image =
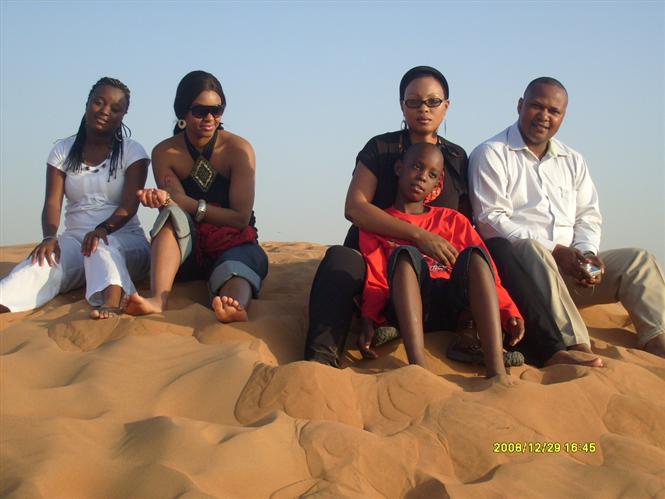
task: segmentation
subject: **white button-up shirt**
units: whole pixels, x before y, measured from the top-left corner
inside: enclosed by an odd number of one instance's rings
[[[470,196],[475,220],[479,231],[484,238],[501,236],[511,240],[528,238],[537,240],[551,251],[557,244],[574,247],[583,252],[588,251],[599,252],[602,219],[600,214],[597,193],[582,155],[555,139],[551,139],[545,156],[541,159],[527,148],[516,123],[494,137],[475,148],[469,159]]]

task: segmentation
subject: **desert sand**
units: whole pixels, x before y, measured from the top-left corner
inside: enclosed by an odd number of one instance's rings
[[[307,322],[307,301],[311,281],[325,247],[313,243],[263,243],[272,265],[260,299],[251,303],[249,323],[221,325],[208,306],[204,282],[177,284],[168,312],[139,318],[124,315],[104,321],[90,321],[82,290],[63,295],[36,311],[0,315],[0,496],[16,498],[285,498],[302,496],[334,498],[639,497],[665,497],[665,360],[633,348],[635,335],[626,312],[618,305],[590,308],[583,313],[591,329],[593,350],[605,359],[605,369],[563,365],[537,369],[526,365],[511,371],[519,381],[515,387],[489,386],[481,369],[445,359],[449,333],[429,333],[426,342],[432,372],[408,365],[400,341],[383,346],[381,359],[368,362],[351,347],[341,370],[301,361]],[[0,276],[29,252],[30,245],[0,249]]]

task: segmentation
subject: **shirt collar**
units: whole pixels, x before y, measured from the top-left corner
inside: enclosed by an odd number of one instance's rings
[[[525,150],[530,151],[524,141],[518,127],[518,122],[516,122],[508,128],[507,138],[508,146],[514,150]],[[550,156],[554,157],[561,156],[567,156],[568,154],[566,150],[562,146],[559,141],[554,138],[550,139],[546,156]]]

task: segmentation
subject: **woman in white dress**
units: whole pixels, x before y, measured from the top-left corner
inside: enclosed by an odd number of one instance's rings
[[[150,251],[148,242],[136,216],[139,203],[135,193],[145,185],[150,158],[139,143],[128,138],[129,130],[122,121],[129,107],[130,90],[119,80],[106,77],[96,82],[89,93],[84,114],[77,135],[56,142],[47,159],[46,192],[42,216],[43,239],[23,262],[17,265],[0,283],[0,312],[16,312],[37,308],[61,293],[86,285],[86,299],[94,307],[89,316],[96,319],[104,319],[119,313],[123,296],[136,292],[132,279],[141,279],[149,270]],[[67,200],[64,220],[65,230],[58,236],[63,197]]]

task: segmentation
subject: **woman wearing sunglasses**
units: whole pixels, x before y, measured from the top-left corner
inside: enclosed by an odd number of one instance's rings
[[[50,152],[47,162],[46,193],[42,216],[43,241],[34,248],[29,257],[17,266],[0,284],[0,312],[16,312],[39,307],[59,294],[86,284],[86,298],[93,307],[91,318],[105,319],[118,313],[123,293],[130,294],[136,292],[131,278],[141,278],[147,274],[149,262],[149,246],[136,215],[139,204],[135,194],[145,183],[149,161],[148,155],[139,143],[128,138],[129,130],[122,121],[129,107],[130,90],[120,80],[104,77],[95,83],[89,93],[85,110],[77,134],[57,142]],[[58,235],[63,196],[66,200],[65,231]]]
[[[305,348],[305,359],[336,366],[345,345],[353,314],[364,283],[365,264],[358,250],[358,228],[411,242],[423,252],[446,266],[451,266],[457,257],[456,249],[445,239],[388,215],[383,209],[392,205],[396,195],[398,178],[394,171],[395,163],[412,143],[423,142],[438,144],[444,156],[444,183],[429,198],[430,205],[456,209],[471,220],[471,210],[468,196],[467,155],[462,148],[439,136],[438,132],[449,107],[449,86],[444,76],[436,68],[420,66],[409,70],[400,81],[399,97],[403,118],[402,130],[379,135],[369,140],[356,159],[356,165],[348,191],[345,206],[346,217],[353,223],[342,246],[331,246],[320,264],[312,285],[309,308],[309,328]],[[526,336],[517,346],[533,364],[593,362],[597,361],[565,350],[559,331],[545,303],[540,302],[530,277],[518,265],[509,242],[501,237],[486,242],[500,274],[500,278],[526,320]],[[482,355],[475,344],[454,343],[448,355],[471,362]],[[377,356],[371,347],[371,335],[365,323],[358,346],[363,356],[373,358]],[[523,331],[524,323],[516,321],[510,326]],[[521,333],[515,330],[513,337]]]
[[[207,279],[212,298],[212,307],[218,320],[225,323],[248,320],[247,309],[252,297],[256,297],[268,270],[268,258],[258,243],[253,210],[255,183],[255,158],[253,149],[246,140],[223,129],[220,122],[227,102],[220,82],[211,74],[201,71],[193,71],[185,76],[178,85],[174,105],[177,121],[173,136],[161,142],[153,150],[153,171],[158,188],[138,191],[138,197],[143,205],[161,210],[152,231],[150,296],[143,297],[136,293],[129,297],[125,310],[132,315],[158,313],[165,309],[174,280]]]

